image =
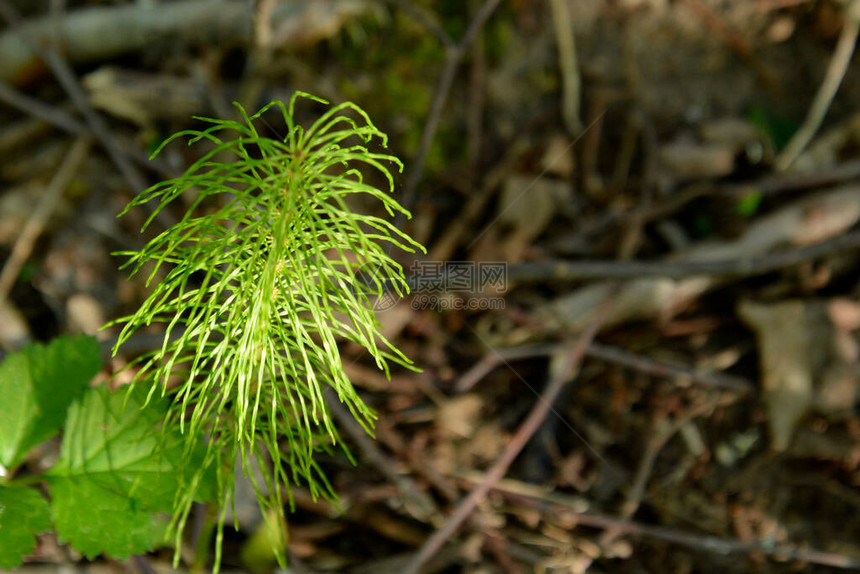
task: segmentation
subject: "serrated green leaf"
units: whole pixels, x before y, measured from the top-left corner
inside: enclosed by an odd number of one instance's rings
[[[6,570],[14,568],[20,565],[24,556],[31,554],[35,546],[35,535],[48,531],[51,525],[49,509],[46,500],[34,489],[26,487],[10,486],[0,486],[0,569]]]
[[[164,527],[151,512],[144,510],[138,505],[140,501],[113,487],[113,477],[96,474],[70,477],[55,477],[51,479],[51,491],[53,498],[53,517],[59,537],[89,559],[104,553],[119,559],[154,549],[163,537]]]
[[[153,550],[163,538],[165,525],[153,513],[172,511],[178,491],[188,487],[186,478],[199,464],[200,457],[194,452],[189,456],[174,434],[161,431],[158,426],[165,411],[157,400],[142,408],[144,398],[139,394],[111,393],[105,386],[87,390],[81,400],[70,406],[60,459],[48,474],[52,497],[52,512],[58,536],[90,559],[102,553],[118,558]]]
[[[8,469],[14,468],[22,461],[30,449],[57,433],[65,418],[69,404],[82,395],[88,384],[98,371],[101,363],[98,343],[93,337],[82,336],[73,338],[64,337],[53,340],[49,345],[32,345],[17,353],[9,355],[0,367],[0,465]]]

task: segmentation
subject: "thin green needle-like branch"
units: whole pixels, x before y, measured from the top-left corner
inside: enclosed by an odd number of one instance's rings
[[[307,129],[294,122],[295,104],[302,98],[327,103],[299,92],[287,104],[274,101],[250,117],[239,105],[242,121],[197,118],[211,124],[205,131],[182,131],[161,144],[156,154],[174,139],[189,137],[189,145],[201,145],[207,151],[180,177],[153,186],[134,199],[124,211],[152,202],[156,207],[144,225],[144,231],[161,211],[181,198],[191,203],[180,220],[137,252],[130,252],[125,267],[135,274],[146,268],[152,293],[134,314],[116,321],[123,326],[114,353],[137,331],[157,323],[164,327],[164,342],[158,350],[137,360],[134,385],[148,385],[149,399],[158,394],[172,396],[166,426],[181,428],[190,448],[204,440],[208,443],[206,461],[177,503],[173,524],[175,535],[180,536],[195,494],[194,489],[206,472],[216,471],[222,510],[219,540],[226,509],[232,502],[233,466],[237,456],[255,488],[262,508],[282,511],[284,492],[291,503],[290,483],[305,483],[316,496],[335,496],[313,455],[339,440],[322,394],[330,387],[366,430],[371,431],[375,415],[357,394],[344,372],[338,344],[346,340],[363,346],[386,374],[391,363],[411,367],[410,361],[381,335],[371,302],[389,288],[401,295],[409,291],[401,266],[388,255],[390,245],[411,252],[422,247],[386,219],[350,209],[350,195],[364,195],[377,201],[389,216],[410,214],[393,199],[393,169],[403,169],[396,157],[370,150],[369,144],[385,145],[386,139],[362,110],[350,102],[330,107]],[[283,140],[262,136],[253,123],[269,110],[280,110],[287,128]],[[262,482],[250,471],[253,458],[261,462]],[[368,181],[374,171],[388,187],[381,190]]]

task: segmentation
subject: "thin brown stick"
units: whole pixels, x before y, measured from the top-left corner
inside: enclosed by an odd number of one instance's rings
[[[780,171],[788,169],[800,155],[819,129],[836,94],[843,80],[855,49],[860,29],[860,0],[850,0],[844,11],[845,22],[836,47],[831,57],[825,76],[813,101],[805,121],[776,159],[775,164],[776,169]]]
[[[664,419],[657,421],[656,429],[650,434],[643,453],[640,459],[635,476],[620,510],[620,518],[625,519],[631,518],[639,507],[643,498],[649,477],[652,472],[653,466],[659,453],[668,442],[689,419],[688,417],[682,417],[675,421],[669,422]],[[601,545],[605,547],[619,534],[611,529],[606,531],[601,539]]]
[[[567,382],[574,377],[586,349],[598,332],[608,314],[611,307],[611,294],[604,301],[591,325],[574,342],[565,358],[565,362],[551,379],[546,388],[499,458],[488,471],[483,482],[475,487],[440,528],[423,545],[416,556],[404,570],[404,574],[418,574],[422,566],[438,552],[444,544],[459,528],[494,485],[503,478],[508,468],[541,425],[551,410],[554,402]]]
[[[438,81],[417,152],[409,167],[401,202],[408,209],[412,209],[418,184],[423,174],[427,155],[434,139],[443,110],[451,90],[459,66],[469,47],[487,20],[499,5],[501,0],[487,0],[479,9],[459,43],[454,46],[446,46],[446,63]]]
[[[705,535],[691,534],[670,528],[648,525],[598,514],[583,512],[581,499],[552,493],[540,493],[537,489],[521,488],[512,489],[508,483],[493,486],[492,490],[511,500],[532,508],[543,509],[556,509],[574,513],[578,524],[592,528],[613,529],[621,533],[642,538],[650,538],[722,555],[750,553],[755,552],[783,560],[794,560],[846,569],[860,569],[860,558],[803,547],[799,544],[777,543],[768,540],[751,542]],[[472,477],[465,479],[474,484],[483,484],[484,477]]]
[[[71,134],[80,137],[84,136],[89,133],[88,129],[75,118],[61,110],[43,103],[20,92],[5,82],[0,81],[0,100],[54,126],[58,127]]]
[[[471,50],[472,54],[472,63],[470,69],[468,102],[467,103],[467,161],[470,172],[472,186],[477,185],[477,177],[481,154],[483,135],[483,123],[484,101],[486,86],[486,57],[482,33],[479,33],[478,38]],[[478,0],[471,0],[470,7],[478,5]]]
[[[620,348],[596,343],[592,343],[585,354],[589,357],[617,364],[648,374],[668,378],[676,378],[686,380],[694,384],[740,392],[750,392],[754,390],[754,385],[746,379],[717,372],[712,373],[700,372],[693,368],[660,361],[624,350]]]
[[[519,140],[509,146],[502,160],[487,173],[483,175],[481,184],[472,194],[460,211],[458,216],[448,224],[436,243],[428,249],[428,260],[437,261],[444,261],[451,257],[465,236],[473,232],[476,221],[482,213],[498,187],[512,170],[516,160],[522,152],[527,147],[525,141]]]
[[[566,0],[551,0],[550,4],[559,58],[559,64],[562,81],[562,116],[569,134],[576,139],[584,127],[580,117],[581,87],[581,77],[579,68],[574,35],[569,8]]]
[[[705,386],[743,392],[753,391],[753,385],[745,379],[719,373],[703,373],[689,367],[662,362],[615,347],[592,342],[586,351],[586,356],[624,366],[651,375],[668,378],[678,378]],[[466,392],[493,370],[507,362],[529,358],[554,355],[562,348],[560,343],[548,343],[491,350],[477,363],[460,377],[455,387],[458,392]]]
[[[92,132],[102,145],[110,158],[135,193],[147,188],[145,179],[120,149],[103,118],[91,106],[87,97],[70,66],[54,47],[41,45],[29,35],[18,12],[9,0],[0,0],[0,12],[10,24],[19,28],[22,35],[33,51],[38,54],[49,67],[57,80],[70,97],[73,103],[83,116]]]
[[[514,561],[508,551],[510,546],[509,541],[505,540],[502,534],[494,529],[489,528],[485,528],[484,534],[485,538],[485,546],[488,551],[493,554],[497,562],[504,572],[508,574],[522,574],[523,570]]]
[[[669,441],[685,425],[693,419],[708,412],[712,412],[715,405],[712,401],[690,408],[672,421],[659,420],[655,432],[650,435],[643,454],[639,462],[636,473],[625,500],[621,507],[619,518],[625,520],[631,518],[636,512],[640,506],[645,493],[648,481],[659,453]],[[623,532],[618,529],[611,528],[606,530],[600,538],[600,543],[605,549]]]
[[[90,147],[90,140],[81,138],[76,141],[66,155],[58,170],[42,195],[38,204],[24,226],[13,247],[12,252],[0,273],[0,300],[5,300],[8,296],[25,263],[30,255],[37,239],[42,232],[56,206],[59,199],[86,157]]]
[[[438,511],[438,507],[429,495],[417,487],[412,479],[397,472],[394,464],[373,441],[355,419],[331,393],[326,393],[326,402],[330,411],[340,426],[358,446],[367,460],[383,473],[389,481],[397,487],[404,499],[404,506],[411,515],[419,520],[426,520]]]
[[[854,159],[839,164],[825,166],[818,170],[800,173],[774,173],[749,182],[724,185],[714,189],[714,193],[738,197],[751,193],[759,193],[766,196],[780,193],[827,187],[860,178],[860,160]],[[707,190],[698,196],[707,195]]]
[[[383,426],[377,426],[375,430],[377,439],[388,447],[399,456],[405,458],[415,473],[423,477],[432,486],[448,501],[452,503],[456,502],[459,492],[453,481],[436,470],[433,465],[427,464],[427,455],[406,445],[400,436]],[[496,557],[500,564],[505,564],[507,557],[503,551],[498,548],[499,533],[487,525],[479,508],[476,514],[472,514],[468,520],[470,527],[483,535],[485,545]],[[352,424],[356,426],[355,421],[351,420]]]
[[[0,101],[18,109],[37,119],[62,130],[73,136],[82,137],[93,135],[89,127],[83,124],[75,117],[59,107],[48,105],[24,94],[0,79]],[[141,166],[154,170],[166,178],[175,177],[177,173],[176,169],[170,167],[163,161],[157,158],[151,158],[142,150],[121,145],[123,153],[136,163]]]
[[[751,193],[767,196],[782,193],[827,187],[854,180],[860,177],[860,160],[850,160],[843,163],[804,173],[775,173],[747,182],[716,185],[710,182],[697,182],[676,192],[652,206],[644,208],[636,207],[622,213],[607,213],[591,224],[587,224],[577,235],[583,241],[605,232],[610,227],[623,228],[629,221],[639,219],[643,224],[665,218],[697,199],[716,195],[720,196],[741,197]],[[645,121],[643,133],[651,144],[644,147],[646,151],[656,148],[655,137],[645,135],[653,131]],[[646,169],[653,172],[655,161],[646,159]],[[646,176],[642,179],[653,181],[653,177]],[[653,151],[649,157],[655,157]]]
[[[765,86],[772,91],[779,90],[779,83],[774,73],[757,58],[751,44],[746,37],[728,25],[726,21],[708,5],[700,0],[683,0],[683,4],[708,27],[710,32],[721,38],[726,44],[730,48],[739,56],[742,61],[754,71]]]
[[[715,276],[746,277],[768,273],[810,261],[818,258],[860,249],[860,231],[853,231],[816,244],[755,257],[741,257],[710,261],[668,262],[580,261],[549,261],[522,263],[508,267],[508,280],[516,284],[556,281],[578,281],[596,279],[632,279],[648,277],[682,278],[696,276]]]
[[[252,39],[253,14],[251,1],[176,0],[167,2],[75,2],[75,9],[69,10],[59,30],[53,17],[38,17],[0,31],[0,79],[16,84],[37,78],[44,70],[43,63],[23,36],[35,39],[37,44],[48,44],[58,36],[63,38],[63,54],[72,65],[110,60],[123,55],[142,53],[156,38],[159,42],[165,39],[191,46],[247,46]],[[368,3],[351,0],[297,0],[288,2],[277,2],[273,15],[274,40],[281,47],[303,45],[331,35],[343,21],[353,21],[367,11]]]

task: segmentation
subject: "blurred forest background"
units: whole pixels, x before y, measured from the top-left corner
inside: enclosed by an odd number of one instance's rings
[[[398,223],[429,248],[426,257],[397,256],[416,289],[396,304],[377,305],[384,332],[423,370],[383,376],[355,348],[342,348],[349,377],[379,416],[375,442],[332,405],[358,465],[334,454],[319,459],[342,498],[341,510],[297,491],[297,511],[288,519],[290,572],[370,573],[830,572],[860,568],[860,424],[857,407],[860,310],[860,67],[854,53],[860,22],[860,2],[849,0],[256,0],[0,0],[0,345],[5,353],[67,333],[95,333],[107,349],[116,333],[98,327],[136,308],[148,292],[139,278],[128,282],[112,252],[141,248],[143,212],[115,218],[137,191],[180,173],[197,158],[185,145],[173,145],[152,162],[147,156],[165,137],[200,124],[192,116],[233,118],[235,100],[251,110],[299,90],[364,108],[406,166],[395,191],[414,219]],[[169,571],[171,549],[117,563],[107,558],[88,563],[48,534],[23,570]],[[235,512],[241,528],[225,540],[225,571],[270,571],[275,563],[254,544],[262,522],[252,493],[240,493]],[[463,284],[459,272],[504,263],[503,277]],[[55,455],[49,443],[26,463],[38,467]],[[114,371],[134,357],[122,355],[105,363]],[[158,342],[137,339],[141,353]]]

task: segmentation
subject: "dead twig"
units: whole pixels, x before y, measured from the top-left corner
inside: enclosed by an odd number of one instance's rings
[[[767,195],[786,192],[798,191],[835,185],[860,178],[860,160],[851,160],[837,165],[824,167],[819,170],[800,173],[779,173],[766,176],[760,179],[745,183],[723,186],[714,190],[716,193],[739,197],[752,192]]]
[[[720,37],[738,56],[748,66],[756,73],[766,87],[772,90],[776,90],[780,87],[774,73],[765,66],[757,57],[749,41],[741,34],[727,24],[724,19],[701,0],[684,0],[683,4],[709,28],[711,32]]]
[[[79,137],[91,136],[92,133],[88,126],[82,123],[75,117],[59,107],[48,105],[24,94],[5,82],[0,81],[0,101],[18,109],[43,122],[60,129],[71,135]],[[121,145],[123,153],[139,165],[154,170],[166,178],[178,176],[175,169],[171,168],[163,161],[157,158],[150,158],[144,151]]]
[[[433,465],[427,464],[426,454],[405,444],[401,437],[389,429],[383,426],[378,426],[375,430],[377,439],[408,462],[414,472],[423,477],[431,485],[448,501],[452,503],[456,502],[458,495],[458,491],[453,481],[439,473]],[[510,563],[509,557],[499,545],[502,536],[495,530],[486,525],[482,514],[473,514],[468,519],[470,527],[483,535],[485,545],[495,555],[498,562],[503,565]],[[369,442],[366,436],[362,439]],[[353,420],[352,425],[357,426]]]
[[[428,260],[435,261],[443,261],[450,258],[467,234],[473,232],[476,221],[484,210],[498,187],[512,170],[517,157],[528,147],[524,139],[514,142],[508,149],[502,160],[483,177],[482,185],[471,195],[456,218],[448,224],[436,243],[428,249]]]
[[[9,0],[0,0],[0,12],[9,24],[21,31],[21,35],[34,53],[38,54],[51,70],[56,79],[67,93],[75,106],[85,119],[90,129],[102,145],[112,161],[126,180],[135,194],[147,188],[145,179],[122,152],[104,119],[92,108],[87,97],[69,64],[51,44],[42,45],[31,36],[17,11]]]
[[[58,170],[42,195],[38,204],[24,226],[14,245],[11,253],[0,273],[0,300],[6,300],[24,265],[31,253],[36,241],[43,230],[55,208],[58,201],[85,159],[90,148],[90,139],[81,138],[76,141],[66,155]]]
[[[845,10],[845,22],[836,47],[830,61],[822,83],[814,99],[803,124],[776,159],[775,165],[776,169],[782,171],[788,169],[801,154],[818,130],[844,77],[854,52],[860,28],[860,0],[851,0]]]
[[[389,481],[397,487],[404,499],[404,506],[411,515],[419,520],[425,521],[438,511],[436,504],[428,494],[417,487],[412,479],[397,472],[394,464],[369,437],[363,428],[357,423],[355,419],[331,393],[326,393],[326,404],[340,426],[358,446],[367,460],[383,473]]]
[[[583,356],[588,346],[600,329],[611,306],[613,290],[605,300],[591,324],[575,341],[563,361],[525,420],[511,439],[502,454],[485,475],[485,480],[474,488],[446,521],[425,543],[411,562],[404,570],[404,574],[418,574],[422,566],[438,552],[449,538],[453,535],[495,484],[504,476],[508,468],[544,421],[551,410],[554,402],[566,383],[574,377]]]
[[[753,390],[753,385],[745,379],[719,373],[701,373],[691,368],[659,361],[615,347],[592,342],[586,350],[586,356],[627,367],[651,375],[669,378],[679,378],[693,383],[710,387],[742,392],[749,392]],[[501,349],[492,349],[477,363],[459,378],[455,388],[459,392],[467,392],[479,381],[497,367],[512,361],[544,356],[550,356],[559,352],[561,343],[549,343]]]
[[[88,129],[75,118],[61,110],[43,103],[20,92],[5,82],[0,81],[0,100],[33,116],[78,137],[83,137],[89,133]]]
[[[620,533],[643,538],[650,538],[722,555],[751,553],[755,552],[783,560],[793,560],[845,569],[860,570],[860,557],[856,557],[813,549],[799,544],[778,543],[767,540],[752,542],[713,536],[692,534],[665,527],[648,525],[584,511],[581,499],[552,493],[543,493],[532,487],[512,488],[513,480],[506,483],[493,485],[492,490],[511,500],[532,508],[558,510],[573,513],[578,524],[586,527],[615,530]],[[468,481],[474,484],[481,484],[485,479],[481,477],[468,477]]]
[[[643,454],[639,462],[636,473],[625,500],[621,507],[620,518],[624,520],[631,518],[637,511],[645,494],[648,481],[659,453],[674,435],[693,419],[712,411],[715,405],[710,401],[688,409],[672,421],[661,419],[657,421],[655,432],[650,435]],[[623,531],[609,527],[600,538],[600,545],[606,549]]]
[[[458,495],[457,488],[431,465],[427,464],[426,455],[406,444],[400,436],[390,429],[379,424],[375,430],[377,439],[396,454],[405,458],[416,474],[421,476],[440,493],[448,502],[454,502]]]
[[[587,351],[587,357],[598,359],[617,364],[648,374],[661,377],[682,379],[692,383],[714,388],[740,392],[752,392],[755,388],[753,384],[745,379],[721,373],[709,373],[699,372],[692,368],[656,360],[615,347],[592,343]]]
[[[481,153],[483,134],[483,120],[486,71],[486,56],[484,48],[483,34],[479,33],[478,38],[472,47],[472,64],[470,68],[469,89],[467,108],[467,161],[472,180],[470,183],[473,187],[477,182],[477,177]],[[472,0],[470,6],[479,4],[477,0]]]
[[[522,574],[523,570],[516,564],[509,553],[510,541],[506,540],[501,533],[494,529],[486,528],[484,533],[485,537],[485,546],[489,552],[493,554],[503,571],[509,574]]]
[[[633,279],[647,277],[682,278],[701,276],[747,277],[772,272],[823,257],[860,249],[860,231],[852,231],[817,244],[754,257],[742,257],[710,261],[664,262],[582,261],[546,261],[517,264],[508,267],[508,278],[512,283],[521,284],[555,281],[580,281],[594,279]]]
[[[451,90],[459,66],[468,49],[482,27],[498,6],[501,0],[487,0],[478,10],[464,35],[456,45],[446,45],[446,63],[438,81],[419,145],[418,150],[409,167],[401,201],[402,205],[408,209],[412,209],[415,199],[415,195],[419,181],[423,175],[427,155],[434,139],[443,110]],[[395,225],[402,223],[402,214],[398,214],[398,220]]]
[[[605,201],[606,190],[603,184],[603,178],[598,169],[598,165],[603,137],[603,120],[609,109],[610,101],[610,95],[607,90],[595,90],[586,111],[587,125],[584,129],[581,129],[577,137],[572,139],[574,144],[581,139],[581,145],[578,151],[578,163],[574,173],[574,177],[577,187],[598,201]]]
[[[64,41],[64,55],[72,64],[91,63],[141,51],[156,40],[167,39],[193,45],[247,45],[252,41],[253,14],[252,1],[179,0],[170,2],[142,2],[74,9],[64,16],[60,31],[51,17],[34,19],[16,24],[0,34],[0,79],[16,84],[30,80],[45,70],[28,38],[34,39],[38,45],[50,44],[58,32]],[[367,12],[367,2],[359,0],[305,0],[293,2],[279,2],[273,12],[274,39],[281,46],[301,46],[331,35],[332,30],[339,30],[338,22]]]
[[[718,185],[708,182],[697,182],[676,192],[652,206],[639,206],[622,213],[608,212],[595,222],[586,225],[578,235],[584,243],[589,238],[606,232],[610,228],[624,228],[632,221],[641,221],[643,224],[668,217],[696,199],[717,195],[735,197],[741,197],[751,193],[759,193],[766,196],[782,193],[803,191],[810,189],[827,187],[854,180],[860,177],[860,160],[851,160],[834,166],[828,166],[819,170],[801,173],[781,173],[771,174],[749,182]],[[650,159],[646,161],[646,170],[654,172],[654,160]],[[653,182],[653,175],[647,175],[642,179]],[[645,141],[655,139],[652,133]],[[646,150],[656,147],[654,142]],[[613,185],[613,189],[622,189],[618,185]],[[655,156],[652,151],[649,157]]]
[[[575,41],[568,4],[566,0],[551,0],[550,3],[559,57],[559,64],[562,80],[562,116],[569,134],[576,139],[583,127],[580,115],[581,89],[581,79],[577,57]]]

